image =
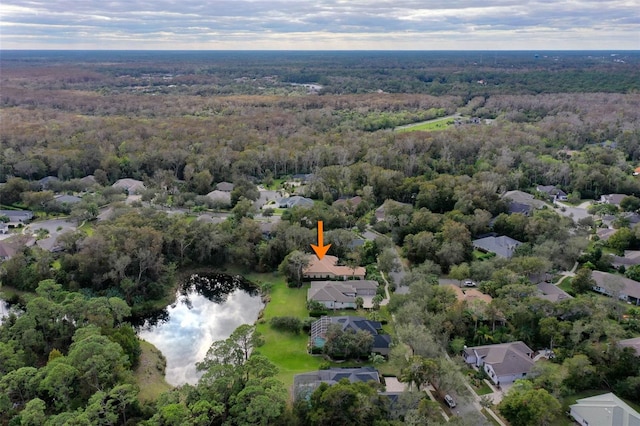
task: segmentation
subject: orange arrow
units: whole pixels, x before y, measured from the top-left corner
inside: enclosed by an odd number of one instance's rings
[[[311,244],[311,246],[320,261],[324,257],[329,248],[330,248],[331,244],[325,246],[323,243],[323,221],[318,221],[317,227],[318,237],[317,236],[318,241],[318,245]]]

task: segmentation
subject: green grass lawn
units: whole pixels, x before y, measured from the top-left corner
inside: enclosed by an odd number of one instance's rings
[[[435,120],[407,127],[402,128],[397,130],[399,132],[425,131],[429,131],[442,130],[447,128],[454,124],[454,120],[450,118],[444,118],[439,120]]]
[[[139,365],[134,372],[134,376],[136,383],[140,389],[138,396],[139,401],[155,401],[161,393],[168,391],[173,387],[165,381],[164,374],[165,362],[160,351],[153,345],[147,341],[141,340],[141,353]]]
[[[558,285],[558,287],[566,292],[572,291],[571,290],[571,285],[572,277],[565,277]]]
[[[81,227],[77,228],[80,230],[81,230],[86,233],[87,236],[92,236],[94,232],[93,223],[91,222],[84,222]]]
[[[274,282],[270,292],[270,300],[265,307],[262,318],[258,321],[257,330],[264,336],[265,344],[258,349],[260,353],[266,356],[278,367],[279,371],[277,378],[283,382],[287,388],[293,386],[293,375],[309,371],[317,370],[323,361],[321,357],[309,355],[307,351],[308,335],[303,332],[297,335],[273,329],[268,322],[271,318],[279,316],[291,316],[303,319],[307,318],[308,314],[306,307],[306,297],[308,285],[301,288],[289,288],[281,277],[274,280],[272,274],[251,274],[247,277],[253,281]],[[263,275],[267,275],[272,280],[265,280]]]

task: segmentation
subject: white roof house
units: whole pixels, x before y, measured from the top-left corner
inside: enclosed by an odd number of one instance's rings
[[[574,404],[570,406],[570,413],[577,423],[584,426],[640,426],[640,414],[619,398],[612,393],[608,393],[601,395],[579,399]]]

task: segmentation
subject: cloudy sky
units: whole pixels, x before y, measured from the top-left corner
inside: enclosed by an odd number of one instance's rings
[[[478,49],[547,49],[640,49],[640,0],[437,0],[180,0],[132,0],[120,1],[98,0],[57,0],[35,1],[2,0],[0,6],[0,49],[247,49],[342,50],[346,49],[407,50]]]

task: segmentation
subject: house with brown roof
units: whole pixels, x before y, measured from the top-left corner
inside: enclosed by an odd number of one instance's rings
[[[338,258],[334,256],[326,255],[321,259],[314,255],[309,255],[309,264],[303,270],[303,278],[314,280],[322,279],[329,280],[337,280],[358,279],[363,280],[365,277],[366,271],[364,267],[353,267],[338,265]]]
[[[534,364],[533,357],[534,351],[521,341],[514,342],[465,348],[463,352],[463,356],[466,363],[474,365],[479,368],[482,368],[496,385],[511,383],[518,379],[525,378],[530,371]]]
[[[0,261],[8,260],[15,255],[16,251],[16,249],[11,245],[3,241],[0,241]]]
[[[463,302],[472,303],[476,300],[479,300],[488,304],[490,304],[493,300],[491,296],[483,293],[478,290],[473,288],[464,290],[461,288],[453,284],[447,284],[446,287],[451,288],[456,295],[458,301]]]

